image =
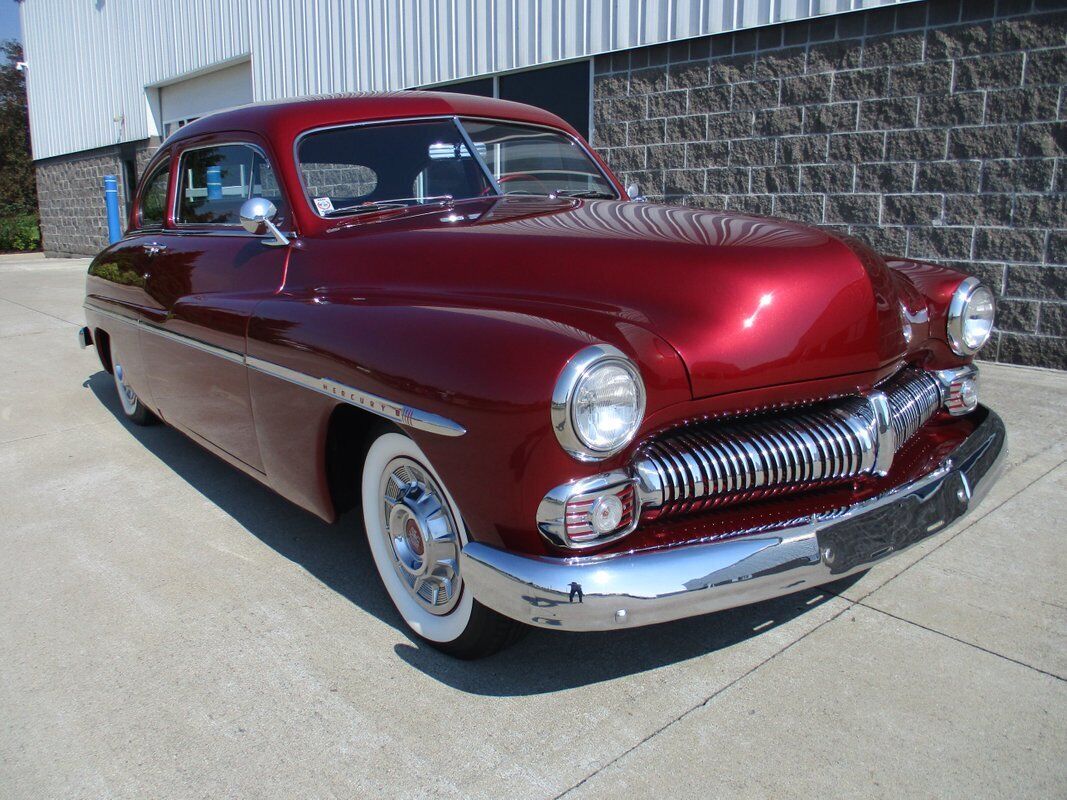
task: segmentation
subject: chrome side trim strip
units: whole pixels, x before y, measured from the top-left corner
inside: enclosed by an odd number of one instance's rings
[[[164,330],[153,324],[114,313],[87,303],[82,306],[87,310],[169,340],[257,371],[340,400],[407,427],[451,437],[463,436],[467,430],[457,423],[445,417],[391,401],[324,377],[316,377],[261,359],[214,346],[194,338]]]
[[[245,360],[241,353],[212,345],[197,339],[168,331],[150,323],[139,321],[138,325],[139,329],[150,333],[164,339],[178,343],[237,364],[244,364]]]
[[[258,358],[249,356],[244,359],[249,368],[338,399],[405,426],[450,437],[462,436],[467,430],[457,423],[442,416],[393,402],[324,377],[317,378]]]

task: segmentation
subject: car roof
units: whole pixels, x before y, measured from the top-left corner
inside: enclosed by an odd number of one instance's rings
[[[418,117],[459,116],[513,120],[561,128],[577,136],[576,131],[561,118],[542,109],[516,102],[448,92],[418,91],[404,91],[387,93],[358,93],[311,97],[255,103],[213,113],[186,125],[170,136],[165,144],[169,145],[203,135],[234,131],[250,131],[262,134],[277,142],[281,139],[294,139],[302,132],[316,128],[353,123]]]

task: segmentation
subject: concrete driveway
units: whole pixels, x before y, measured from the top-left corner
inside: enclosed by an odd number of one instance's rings
[[[457,663],[407,637],[380,586],[355,520],[327,527],[164,427],[137,429],[124,424],[111,382],[92,353],[76,346],[86,262],[0,256],[0,797],[193,798],[420,796],[499,797],[1067,797],[1067,524],[1067,373],[986,365],[983,399],[1003,415],[1010,431],[1010,468],[970,518],[850,584],[656,628],[588,636],[534,631],[513,649],[480,663]]]

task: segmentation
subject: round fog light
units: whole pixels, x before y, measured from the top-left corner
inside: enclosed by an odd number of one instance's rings
[[[607,495],[599,498],[593,504],[590,515],[592,527],[599,534],[607,534],[617,529],[621,522],[623,514],[623,503],[616,495]]]

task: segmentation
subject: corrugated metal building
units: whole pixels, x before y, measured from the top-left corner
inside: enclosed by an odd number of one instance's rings
[[[154,146],[174,128],[212,111],[252,101],[340,92],[394,90],[495,76],[559,62],[582,62],[582,69],[566,76],[591,75],[592,56],[788,21],[894,4],[902,0],[294,0],[252,3],[247,0],[25,0],[21,5],[28,78],[33,155],[45,169],[41,196],[46,248],[57,251],[90,252],[102,243],[102,193],[95,172],[111,170],[127,183],[135,177],[145,149]],[[52,215],[54,186],[64,178],[47,174],[59,160],[72,158],[83,167],[74,176],[92,174],[92,178],[68,189],[58,188],[65,202],[59,215]],[[537,101],[545,91],[526,80],[513,95]],[[93,208],[100,209],[81,237],[69,216],[88,216]],[[586,109],[582,130],[589,131],[590,87],[575,86]],[[474,91],[500,93],[499,80],[472,86]]]
[[[435,86],[533,103],[553,110],[588,136],[626,182],[636,181],[651,199],[791,217],[864,238],[882,252],[958,265],[980,274],[999,292],[999,330],[988,354],[1002,361],[1067,367],[1067,132],[1063,120],[1067,110],[1067,0],[269,0],[25,0],[21,3],[32,135],[45,248],[54,253],[95,253],[106,241],[102,178],[116,173],[124,199],[146,160],[169,131],[214,110],[247,102],[306,95]]]

